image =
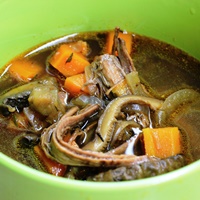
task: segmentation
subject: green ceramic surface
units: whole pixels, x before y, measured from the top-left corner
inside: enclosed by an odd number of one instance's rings
[[[123,29],[162,40],[174,45],[200,60],[200,0],[125,0],[121,1],[105,0],[68,0],[36,0],[32,1],[22,0],[0,0],[0,67],[4,66],[9,60],[34,46],[58,37],[69,34],[86,31],[93,31],[113,29],[115,26],[119,26]],[[194,163],[179,170],[157,177],[134,181],[114,183],[98,183],[78,181],[55,177],[35,170],[25,166],[15,161],[0,153],[0,199],[5,200],[72,200],[76,199],[87,200],[100,200],[104,199],[113,200],[152,200],[156,199],[169,200],[173,200],[177,199],[186,200],[190,199],[195,200],[199,199],[200,169],[200,161]]]

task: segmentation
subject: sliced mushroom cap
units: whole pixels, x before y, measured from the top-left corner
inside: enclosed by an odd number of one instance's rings
[[[118,98],[112,101],[107,107],[100,119],[97,131],[101,135],[102,139],[97,135],[95,135],[95,139],[87,144],[83,148],[79,148],[74,141],[74,143],[64,140],[64,136],[69,133],[71,129],[74,129],[76,124],[80,121],[86,118],[91,116],[99,109],[99,105],[92,105],[88,107],[88,108],[78,112],[75,108],[61,118],[61,120],[55,125],[45,131],[41,138],[41,145],[47,156],[55,160],[60,163],[69,165],[80,166],[104,166],[108,167],[115,166],[130,166],[134,163],[138,163],[146,161],[149,157],[145,155],[144,156],[126,155],[125,154],[117,155],[109,153],[105,153],[101,152],[110,141],[113,133],[114,124],[115,120],[121,109],[121,107],[129,103],[140,103],[149,105],[151,109],[158,109],[162,106],[162,101],[146,97],[134,96],[123,96],[125,97]]]
[[[120,114],[122,108],[126,105],[133,103],[135,103],[147,105],[153,110],[159,110],[163,103],[163,101],[148,97],[129,95],[125,96],[119,97],[110,102],[106,108],[103,114],[100,118],[98,122],[97,132],[98,132],[101,137],[100,139],[100,137],[96,135],[93,141],[92,141],[85,146],[84,145],[84,149],[96,151],[104,151],[106,147],[106,146],[111,140],[114,130],[114,128],[117,116]]]
[[[178,155],[164,159],[155,158],[155,157],[150,158],[145,162],[138,164],[136,164],[130,167],[120,167],[115,169],[111,169],[92,176],[88,176],[87,180],[92,181],[102,181],[106,182],[115,181],[124,181],[133,180],[150,177],[163,174],[180,168],[184,166],[185,164],[184,157],[181,155]]]

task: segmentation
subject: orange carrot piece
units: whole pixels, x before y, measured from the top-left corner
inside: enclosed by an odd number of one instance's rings
[[[79,74],[72,76],[66,78],[65,80],[64,87],[72,96],[76,96],[83,93],[88,93],[88,91],[87,86],[84,86],[85,82],[86,82],[85,75],[86,74],[82,73],[80,74]]]
[[[46,156],[44,152],[40,147],[41,146],[38,145],[34,146],[34,151],[35,153],[38,157],[42,164],[44,164],[45,167],[49,173],[54,175],[57,176],[64,176],[65,172],[66,172],[67,166],[59,163],[53,160],[52,160]]]
[[[119,38],[121,38],[125,41],[127,50],[130,55],[132,48],[132,34],[126,33],[124,33],[120,32],[119,34]],[[107,38],[106,47],[106,52],[110,54],[111,54],[112,50],[113,42],[114,35],[114,31],[110,31],[108,34]]]
[[[81,73],[83,73],[86,66],[90,64],[84,56],[80,53],[74,51],[69,45],[65,44],[64,44],[60,46],[52,57],[50,57],[49,62],[50,64],[66,77],[74,75]]]
[[[155,129],[147,128],[143,129],[143,134],[145,150],[146,154],[150,156],[155,156],[160,158],[164,158],[176,155],[177,154],[181,153],[181,139],[180,132],[177,127],[168,127],[164,128],[153,128]]]
[[[18,80],[27,82],[31,80],[33,78],[39,74],[44,70],[43,67],[36,63],[29,60],[17,60],[12,63],[11,64],[9,68],[9,73]]]

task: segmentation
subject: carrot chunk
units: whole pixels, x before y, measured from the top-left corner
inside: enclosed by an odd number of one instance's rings
[[[66,78],[65,80],[64,87],[72,96],[76,96],[83,93],[88,93],[88,91],[87,86],[84,86],[85,82],[86,82],[85,75],[86,74],[82,73],[80,74],[79,74],[72,76]]]
[[[155,129],[147,128],[143,129],[143,134],[145,151],[147,155],[151,156],[155,156],[160,158],[164,158],[176,155],[181,153],[181,143],[180,132],[177,127],[167,127],[165,128],[153,128]]]
[[[9,68],[9,73],[15,78],[20,81],[23,81],[27,82],[34,78],[36,76],[43,71],[43,67],[36,63],[29,60],[17,60],[13,62]]]
[[[127,50],[130,55],[132,48],[132,34],[126,33],[124,33],[120,32],[119,34],[119,38],[123,39],[125,41]],[[106,52],[110,54],[111,54],[112,50],[113,42],[114,35],[114,31],[110,31],[107,36],[106,48]]]
[[[54,175],[57,176],[64,176],[65,172],[66,172],[67,166],[65,165],[63,165],[53,160],[52,160],[46,156],[44,152],[40,147],[41,146],[38,145],[34,146],[34,151],[35,153],[38,157],[41,162],[45,167],[49,173]]]
[[[86,66],[90,64],[84,56],[80,53],[74,51],[69,45],[65,44],[61,45],[49,60],[49,63],[61,73],[66,77],[74,75],[81,73],[83,73]]]

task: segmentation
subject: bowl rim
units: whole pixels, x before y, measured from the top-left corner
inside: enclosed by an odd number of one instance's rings
[[[193,173],[200,170],[200,160],[194,162],[177,170],[153,177],[142,179],[129,181],[113,182],[97,182],[77,180],[70,179],[62,177],[58,177],[35,169],[25,165],[15,160],[0,152],[0,165],[2,164],[3,166],[7,168],[13,172],[23,176],[25,178],[50,185],[53,185],[57,187],[74,188],[78,188],[80,191],[80,187],[76,187],[80,185],[82,190],[93,188],[94,189],[98,189],[100,188],[104,190],[109,190],[113,188],[113,189],[128,190],[131,188],[139,188],[150,187],[163,184],[169,182],[183,178],[186,176],[190,176]]]

